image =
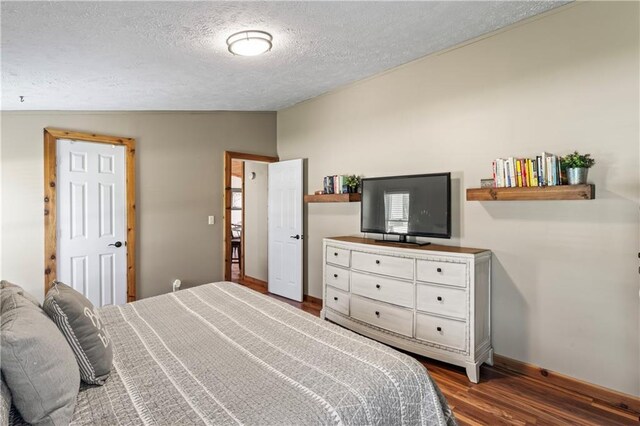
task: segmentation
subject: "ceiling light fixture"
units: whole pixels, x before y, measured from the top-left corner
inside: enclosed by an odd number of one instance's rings
[[[235,55],[244,56],[256,56],[267,52],[271,50],[273,37],[267,32],[256,30],[249,30],[232,34],[226,41],[229,52]]]

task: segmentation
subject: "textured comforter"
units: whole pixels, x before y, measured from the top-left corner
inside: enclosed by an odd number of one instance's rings
[[[114,363],[111,376],[104,387],[82,386],[74,416],[74,424],[132,424],[196,424],[305,425],[326,424],[439,425],[455,423],[443,397],[428,375],[424,367],[412,358],[278,301],[232,283],[220,282],[143,300],[121,306],[111,306],[101,309],[101,314],[114,345]]]

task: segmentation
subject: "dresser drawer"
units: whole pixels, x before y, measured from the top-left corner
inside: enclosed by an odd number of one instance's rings
[[[378,276],[369,275],[356,272],[352,272],[351,279],[351,289],[352,293],[364,296],[381,301],[403,306],[413,308],[414,290],[414,284],[411,282],[407,282],[395,280]]]
[[[352,296],[350,306],[351,317],[381,328],[407,336],[412,338],[413,320],[413,311],[402,308],[389,305],[379,302],[372,301],[358,296]]]
[[[346,267],[349,267],[350,263],[350,250],[335,247],[327,246],[326,251],[326,262],[329,263]]]
[[[468,310],[467,307],[467,295],[466,290],[418,283],[417,286],[417,298],[416,303],[418,311],[419,310],[462,319],[466,319]]]
[[[412,280],[414,277],[414,260],[407,258],[373,254],[354,251],[352,254],[352,268],[363,271]]]
[[[460,263],[441,262],[426,260],[417,260],[417,280],[422,281],[445,284],[461,287],[466,287],[466,264]]]
[[[326,284],[345,291],[349,291],[349,270],[329,265],[325,265],[325,278]]]
[[[345,315],[349,315],[349,294],[333,288],[327,286],[326,290],[326,294],[325,305],[330,308]]]
[[[417,312],[416,323],[416,338],[422,340],[461,350],[466,350],[466,323],[459,321],[418,313]]]

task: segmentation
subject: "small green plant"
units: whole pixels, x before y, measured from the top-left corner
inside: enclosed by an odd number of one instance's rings
[[[575,151],[574,153],[564,156],[561,161],[562,168],[590,168],[595,164],[595,160],[588,154],[583,155]]]
[[[356,175],[347,175],[345,179],[345,184],[353,191],[355,191],[360,185],[361,181],[361,177],[360,177]]]

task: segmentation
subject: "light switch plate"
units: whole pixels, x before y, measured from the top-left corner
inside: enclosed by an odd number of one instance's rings
[[[215,216],[208,216],[208,224],[210,225],[214,225],[215,223]]]

